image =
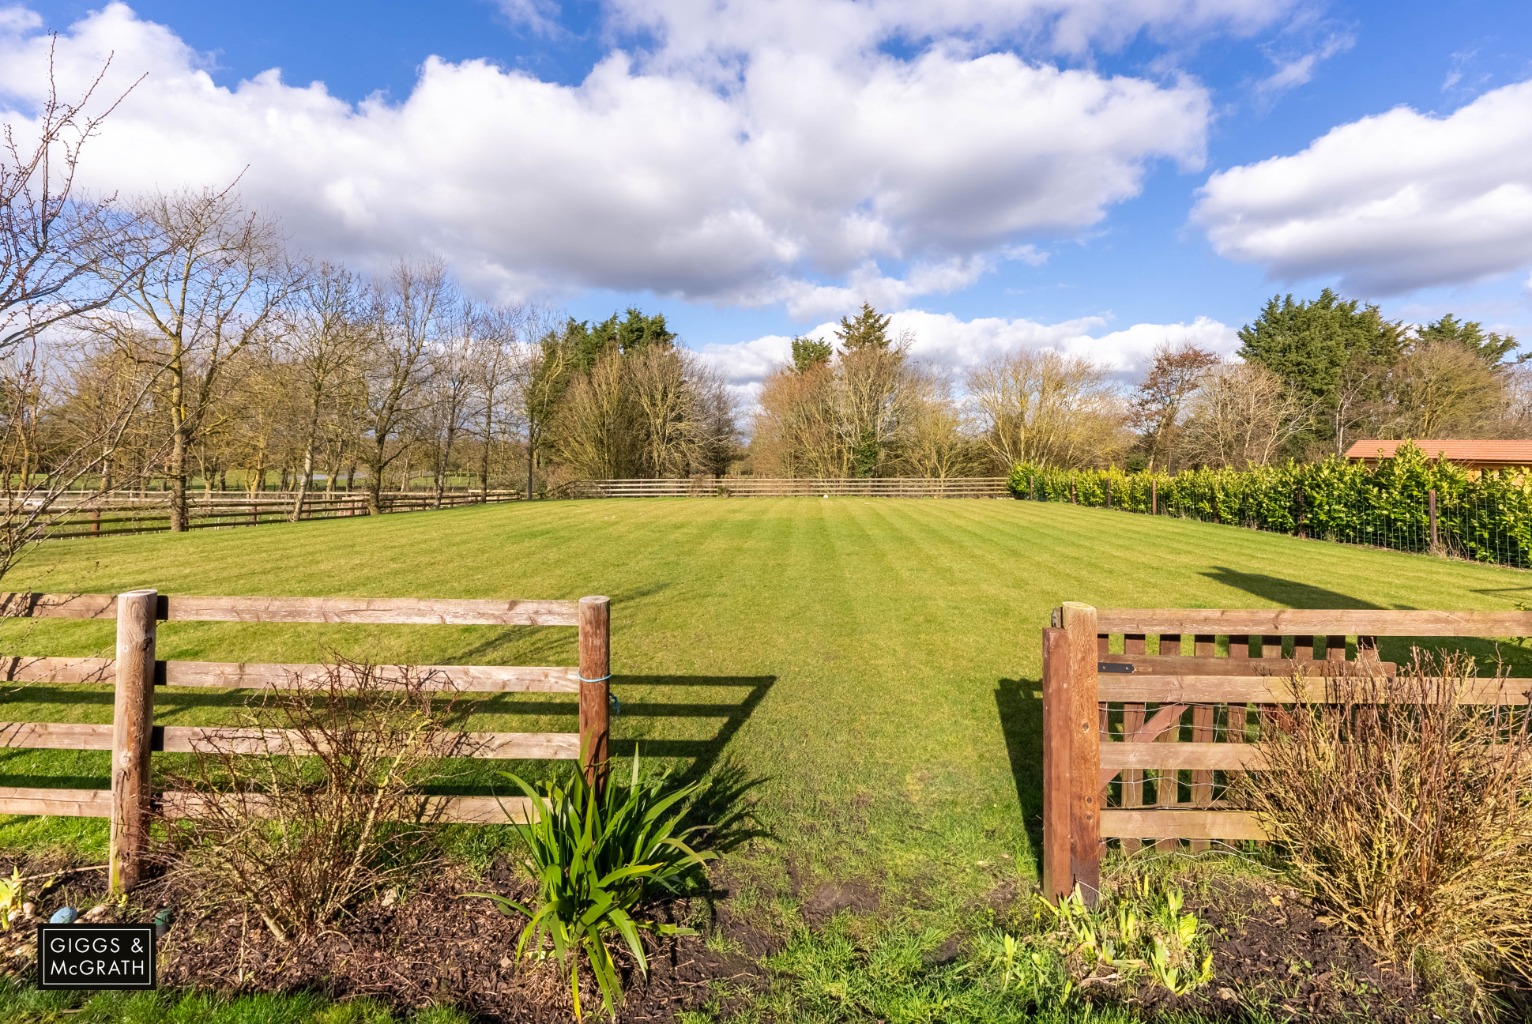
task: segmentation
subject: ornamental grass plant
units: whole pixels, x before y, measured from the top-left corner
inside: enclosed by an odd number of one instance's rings
[[[1502,679],[1479,679],[1471,658],[1416,653],[1395,675],[1369,669],[1328,680],[1324,701],[1297,701],[1290,711],[1269,712],[1263,738],[1265,765],[1236,783],[1235,796],[1258,814],[1295,880],[1332,919],[1353,932],[1374,951],[1429,983],[1439,994],[1484,1020],[1494,1015],[1497,992],[1532,982],[1532,745],[1526,703],[1483,703],[1516,698]]]
[[[600,991],[602,1008],[614,1017],[623,994],[613,946],[625,948],[641,974],[648,974],[648,956],[641,933],[668,936],[693,933],[690,928],[657,920],[645,912],[654,897],[681,894],[702,880],[702,868],[716,853],[693,845],[707,826],[684,824],[703,787],[701,780],[674,787],[665,774],[642,781],[636,752],[628,785],[593,786],[577,768],[566,781],[555,779],[535,786],[513,773],[501,773],[530,800],[532,821],[518,827],[529,868],[538,886],[536,901],[531,906],[495,893],[467,894],[493,900],[505,914],[527,919],[516,948],[516,958],[543,954],[549,942],[560,965],[568,968],[575,1016],[581,1017],[580,962],[586,961]]]

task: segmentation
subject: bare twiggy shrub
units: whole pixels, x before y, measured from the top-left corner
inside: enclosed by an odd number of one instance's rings
[[[167,774],[170,790],[192,790],[192,796],[179,798],[189,815],[170,823],[165,859],[214,907],[257,913],[276,939],[287,943],[327,928],[365,895],[404,883],[429,855],[428,827],[439,813],[420,789],[444,777],[441,757],[470,754],[445,726],[454,697],[433,679],[405,669],[385,670],[370,665],[341,662],[315,678],[294,678],[267,691],[249,715],[249,727],[213,731],[193,756],[188,771]]]
[[[1432,980],[1460,991],[1480,1014],[1488,1014],[1492,992],[1503,983],[1532,980],[1532,747],[1526,706],[1459,702],[1508,696],[1503,683],[1477,679],[1472,659],[1454,655],[1432,657],[1419,653],[1394,676],[1366,673],[1330,679],[1325,702],[1301,702],[1265,736],[1266,768],[1243,779],[1237,789],[1284,853],[1299,884],[1338,921],[1384,957],[1427,972]]]

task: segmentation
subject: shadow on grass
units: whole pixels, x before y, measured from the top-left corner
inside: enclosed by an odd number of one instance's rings
[[[995,700],[1024,824],[1032,850],[1038,860],[1037,869],[1041,878],[1042,824],[1042,703],[1040,697],[1041,682],[1037,680],[1003,678],[997,681]]]
[[[678,779],[692,780],[716,774],[729,743],[752,714],[776,680],[776,676],[682,676],[615,675],[612,680],[613,693],[622,702],[611,718],[610,756],[617,774],[636,751],[645,759],[673,760]],[[532,780],[559,770],[561,762],[498,761],[476,760],[464,783],[445,787],[432,787],[432,792],[469,794],[484,792],[483,781],[505,768]],[[479,709],[509,716],[526,715],[538,719],[574,719],[579,705],[566,694],[555,700],[509,699],[497,696],[483,702]],[[716,719],[720,725],[708,735],[685,738],[665,734],[666,722],[693,722]],[[665,700],[665,688],[704,688],[716,688],[717,700]]]
[[[1385,660],[1401,663],[1410,661],[1414,649],[1437,654],[1448,651],[1459,652],[1471,656],[1481,668],[1481,674],[1526,674],[1532,671],[1532,651],[1519,642],[1504,643],[1491,638],[1459,637],[1379,637],[1379,652]],[[1302,582],[1220,566],[1201,573],[1209,579],[1291,608],[1379,610],[1413,610],[1414,605],[1397,605],[1392,609],[1332,590]]]
[[[1381,609],[1382,606],[1361,600],[1342,593],[1302,582],[1258,573],[1250,573],[1223,566],[1217,566],[1200,574],[1206,578],[1229,587],[1241,590],[1266,600],[1292,608],[1335,609]]]
[[[682,761],[678,774],[685,779],[697,779],[728,772],[728,764],[716,771],[730,741],[747,721],[776,680],[775,676],[667,676],[624,675],[613,678],[615,692],[632,694],[612,720],[612,757],[627,759],[639,748],[644,756]],[[61,763],[58,774],[38,771],[34,749],[0,750],[0,786],[100,788],[105,780],[73,771]],[[179,720],[188,709],[236,709],[256,690],[227,693],[160,693],[156,710],[160,725]],[[517,697],[492,696],[463,711],[484,710],[497,714],[571,718],[577,715],[578,705],[568,697],[543,700]],[[111,706],[112,694],[108,688],[87,691],[40,686],[26,688],[25,701],[38,704]],[[431,787],[434,792],[484,792],[481,780],[499,768],[527,769],[534,761],[476,761],[473,777],[462,786]],[[717,719],[720,726],[708,736],[685,738],[663,735],[666,720],[694,721]],[[710,688],[717,700],[664,700],[665,688]],[[739,797],[762,781],[746,779],[743,772],[735,769],[724,789],[735,788]],[[660,735],[625,737],[625,723],[639,721],[660,731]],[[7,761],[22,761],[25,769],[6,771]],[[48,752],[72,759],[81,755],[75,751]]]
[[[648,676],[622,675],[613,677],[612,686],[618,694],[627,687],[714,687],[721,691],[719,700],[703,702],[673,702],[645,699],[622,703],[621,713],[612,720],[612,756],[631,756],[636,746],[649,756],[686,759],[691,761],[684,773],[687,778],[701,778],[714,767],[729,742],[753,713],[777,678],[773,676]],[[622,735],[622,718],[719,718],[722,724],[712,736],[698,739],[649,738],[625,739]]]

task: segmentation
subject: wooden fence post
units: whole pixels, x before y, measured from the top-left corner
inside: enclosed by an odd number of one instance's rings
[[[1073,888],[1070,819],[1071,735],[1070,679],[1071,659],[1067,631],[1057,628],[1043,629],[1042,668],[1043,703],[1042,710],[1043,752],[1043,884],[1045,897],[1054,900],[1067,896]]]
[[[1438,518],[1437,493],[1435,489],[1431,487],[1428,491],[1428,504],[1430,547],[1431,553],[1438,553],[1440,549]]]
[[[141,880],[146,851],[151,794],[151,743],[153,728],[157,591],[150,589],[120,593],[116,602],[117,628],[111,783],[112,807],[109,847],[109,889],[119,893],[135,886]]]
[[[608,773],[609,745],[610,662],[609,651],[609,599],[604,596],[588,596],[580,599],[578,609],[580,691],[579,696],[579,728],[582,766],[586,779],[600,790],[604,789]]]
[[[1151,479],[1151,515],[1158,515],[1158,509],[1157,480]]]
[[[1067,602],[1055,611],[1055,625],[1068,633],[1070,703],[1069,707],[1070,749],[1070,825],[1071,875],[1087,905],[1095,907],[1099,894],[1101,849],[1100,828],[1100,722],[1097,675],[1098,653],[1096,608],[1077,602]]]

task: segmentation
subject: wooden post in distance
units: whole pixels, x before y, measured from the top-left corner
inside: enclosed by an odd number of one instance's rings
[[[1440,552],[1440,547],[1438,523],[1437,491],[1432,487],[1428,492],[1428,507],[1430,551],[1435,554]]]

